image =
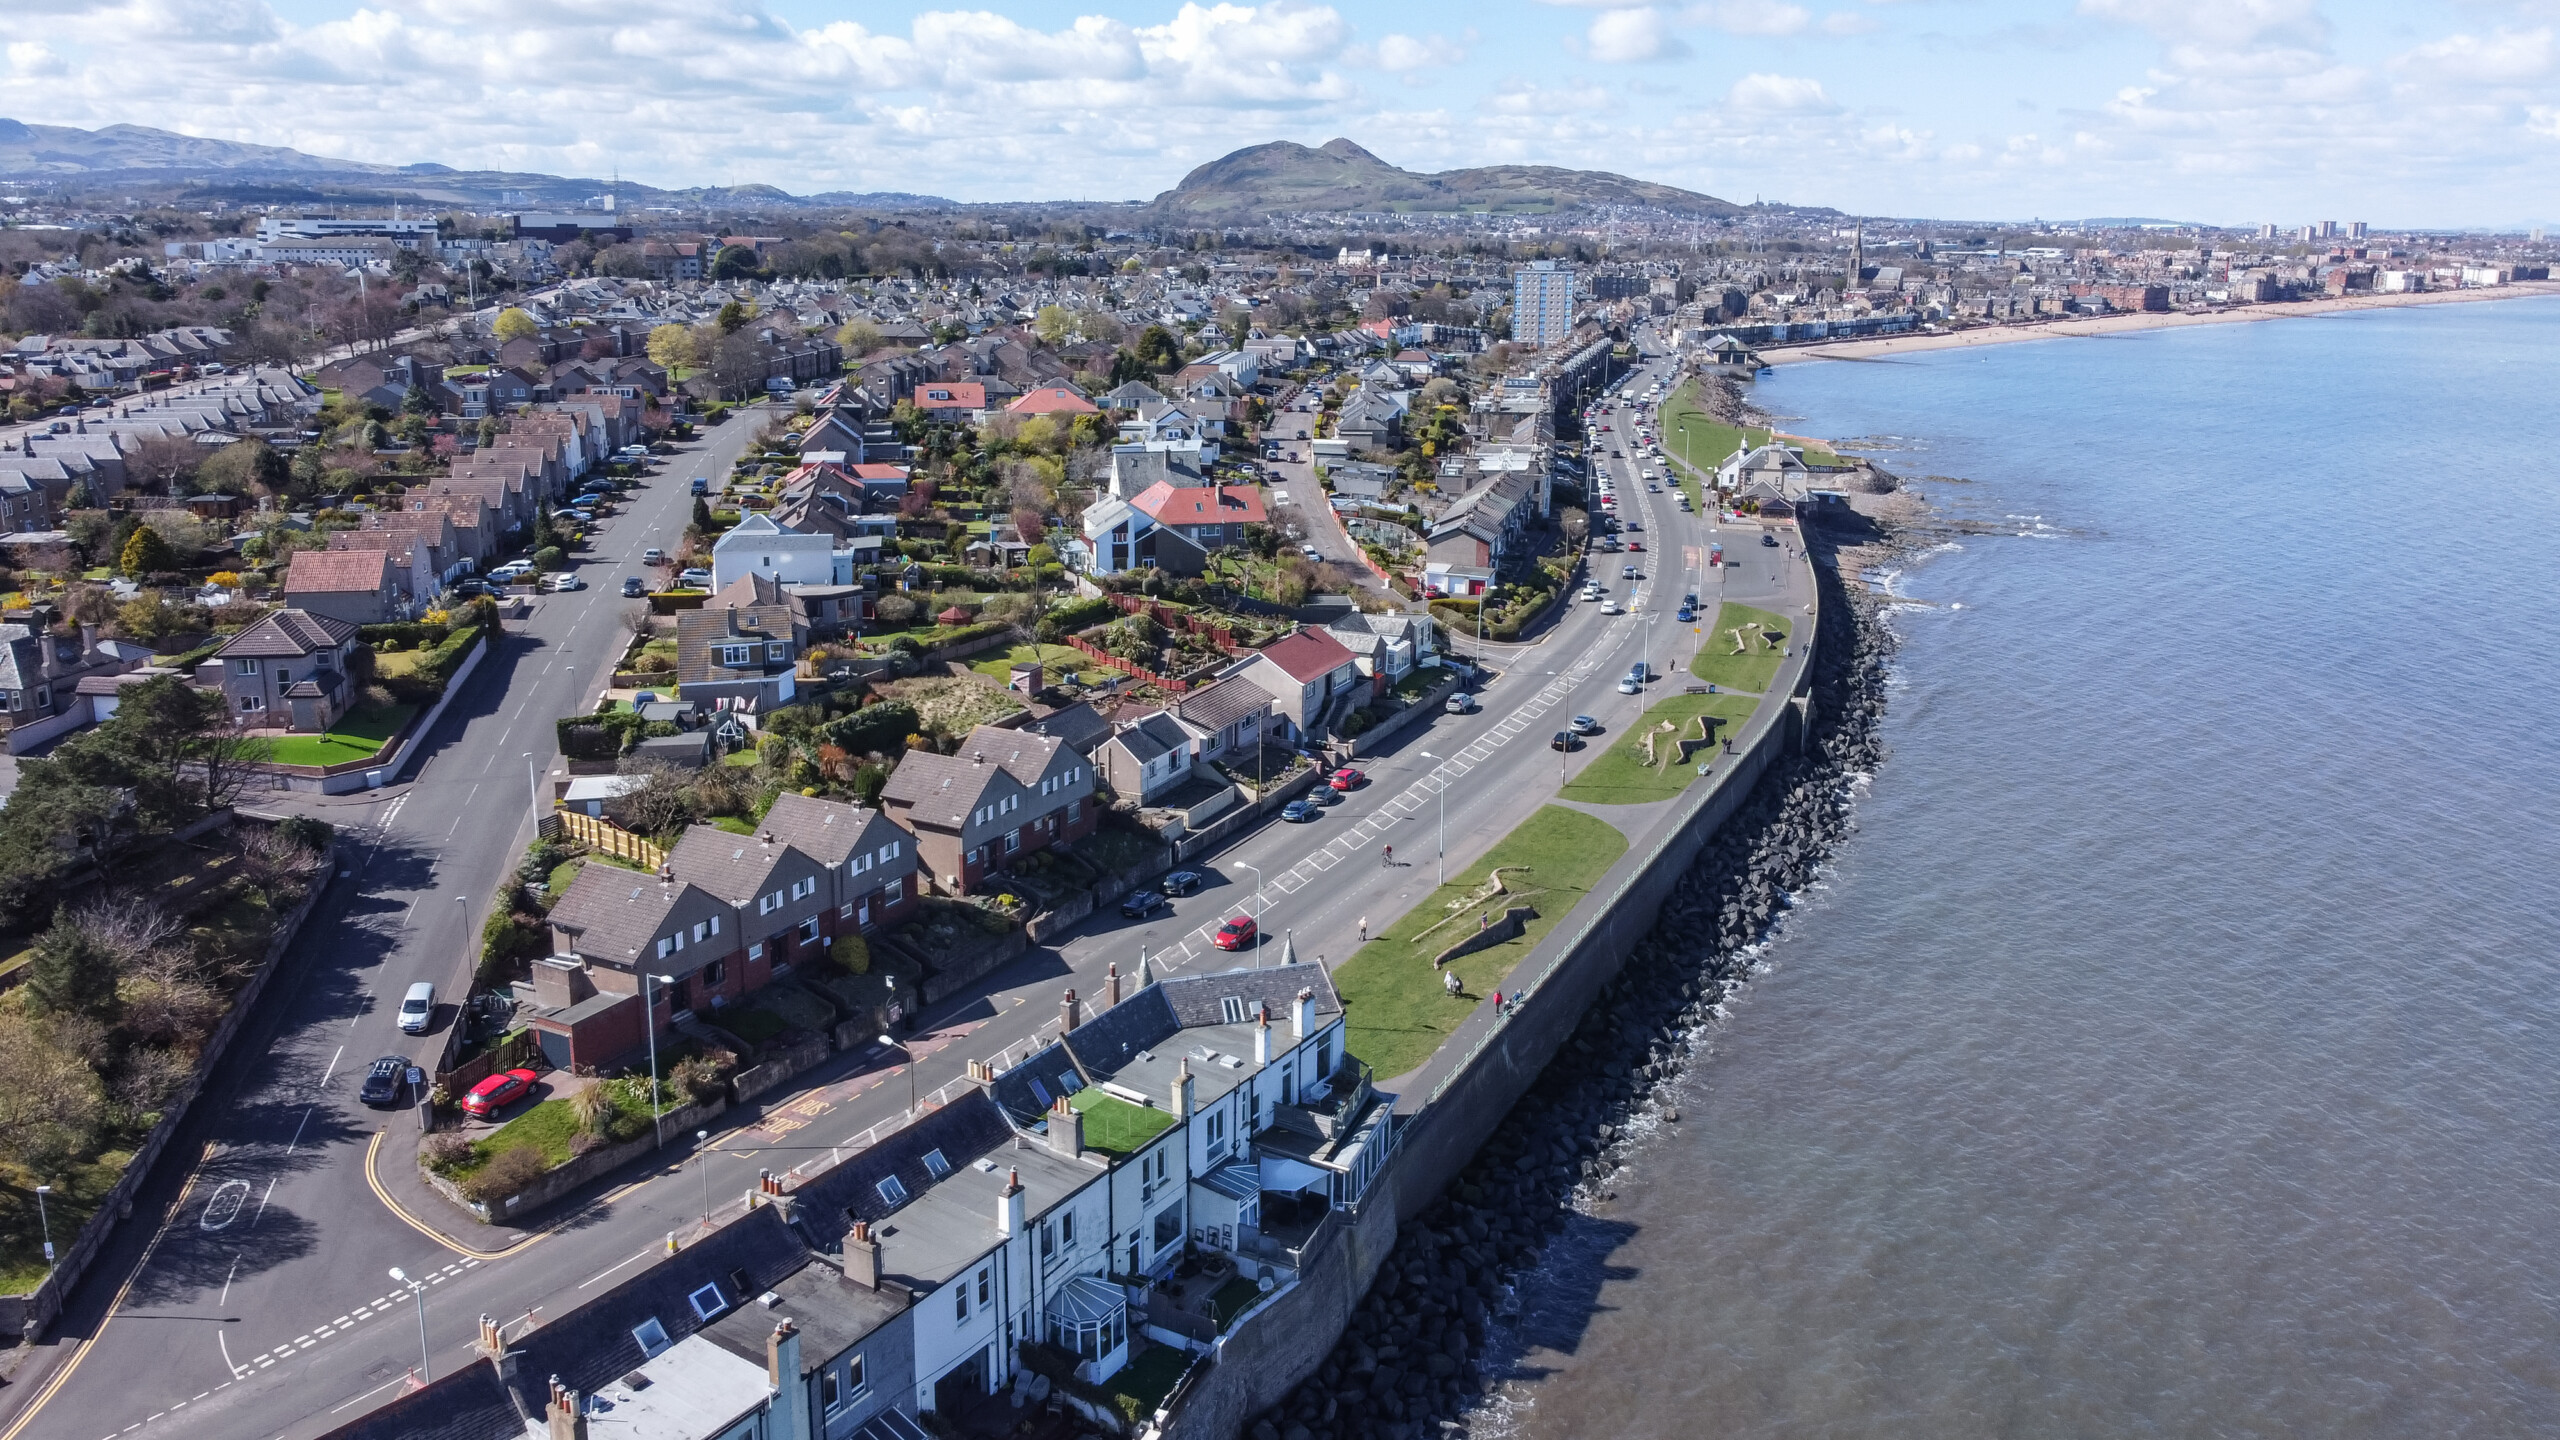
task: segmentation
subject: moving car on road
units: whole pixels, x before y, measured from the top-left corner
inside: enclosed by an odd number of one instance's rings
[[[1252,917],[1239,915],[1230,919],[1215,932],[1214,943],[1221,950],[1234,951],[1252,947],[1258,942],[1258,924]]]
[[[546,578],[543,584],[543,589],[551,593],[566,593],[586,588],[585,582],[580,578],[572,574],[558,574]]]
[[[473,1086],[460,1103],[464,1112],[476,1118],[489,1119],[506,1106],[530,1094],[539,1076],[532,1069],[518,1068],[492,1074]]]
[[[1780,543],[1775,534],[1763,533],[1760,542],[1764,547],[1777,548]]]
[[[639,577],[631,576],[624,579],[621,586],[621,594],[626,597],[641,597],[647,593],[646,583]]]
[[[1462,691],[1453,693],[1446,702],[1446,712],[1453,714],[1466,714],[1475,708],[1477,701],[1474,695]]]
[[[398,1103],[409,1063],[405,1057],[392,1055],[379,1058],[369,1066],[360,1091],[361,1104],[376,1107],[388,1107]]]
[[[429,1028],[435,1007],[435,986],[430,982],[417,982],[408,988],[398,1013],[399,1028],[406,1033],[422,1034]]]
[[[642,563],[653,566],[664,564],[667,558],[664,550],[658,547],[649,547],[642,553]]]
[[[1600,606],[1600,613],[1604,615],[1617,615],[1623,613],[1622,609],[1614,600],[1604,599]]]

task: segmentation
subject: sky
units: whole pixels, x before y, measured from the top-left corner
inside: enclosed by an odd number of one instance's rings
[[[1001,0],[985,9],[831,0],[9,0],[0,9],[0,117],[84,127],[129,123],[364,160],[623,177],[662,187],[766,182],[793,192],[902,190],[972,201],[1152,198],[1194,166],[1250,144],[1347,137],[1408,170],[1528,162],[1613,171],[1734,199],[1825,205],[1860,214],[1982,220],[2132,216],[2233,225],[2363,219],[2383,227],[2539,224],[2560,174],[2560,0],[1536,0],[1211,4],[1142,0]]]

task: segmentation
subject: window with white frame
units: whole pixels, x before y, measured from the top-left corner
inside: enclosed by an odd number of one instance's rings
[[[813,916],[803,921],[798,928],[798,937],[802,943],[814,943],[819,940],[821,932],[821,923],[819,917]]]
[[[727,1309],[727,1303],[715,1284],[707,1284],[688,1294],[688,1302],[699,1319],[707,1321],[715,1318]]]
[[[668,1348],[672,1342],[661,1321],[652,1316],[630,1331],[643,1351],[644,1357],[653,1358]]]
[[[947,1177],[951,1172],[952,1167],[940,1148],[927,1151],[923,1158],[923,1162],[929,1174],[936,1179]]]
[[[894,1206],[903,1205],[908,1197],[908,1193],[900,1180],[894,1174],[884,1177],[876,1183],[875,1189],[885,1203]]]
[[[721,649],[721,664],[728,666],[744,666],[753,662],[754,647],[750,645],[723,645]]]

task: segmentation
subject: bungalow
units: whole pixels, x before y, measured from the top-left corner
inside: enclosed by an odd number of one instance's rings
[[[1146,806],[1191,780],[1198,742],[1172,714],[1159,709],[1133,721],[1118,722],[1109,738],[1096,748],[1093,757],[1096,767],[1118,797]]]
[[[1244,544],[1246,525],[1268,524],[1268,516],[1258,487],[1239,485],[1178,486],[1160,481],[1130,499],[1129,505],[1160,527],[1180,534],[1206,551]]]
[[[703,708],[739,708],[760,711],[789,702],[796,692],[795,669],[807,637],[788,604],[760,604],[689,611],[678,614],[678,696]]]
[[[1074,387],[1062,384],[1051,384],[1033,388],[1004,407],[1005,413],[1022,417],[1045,416],[1072,418],[1079,415],[1099,414],[1101,410]]]
[[[1100,812],[1093,795],[1094,770],[1087,760],[1060,739],[979,725],[951,756],[916,750],[901,761],[881,795],[882,809],[914,835],[922,870],[945,892],[962,895],[976,889],[989,875],[1017,862],[1020,856],[1071,842],[1095,830]]]
[[[941,423],[975,424],[982,420],[988,407],[986,387],[983,383],[942,382],[919,385],[913,393],[913,404],[929,420]]]

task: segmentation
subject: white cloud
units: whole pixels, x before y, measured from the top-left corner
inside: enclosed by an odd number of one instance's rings
[[[9,72],[15,76],[30,77],[61,75],[68,72],[68,63],[40,41],[11,42],[6,48]]]
[[[1682,12],[1684,21],[1736,35],[1751,36],[1781,36],[1801,32],[1810,22],[1810,12],[1800,6],[1779,0],[1704,0]]]
[[[1372,46],[1353,46],[1345,52],[1346,63],[1365,65],[1399,74],[1458,65],[1467,58],[1468,46],[1437,34],[1418,37],[1390,32]]]
[[[1753,72],[1736,81],[1728,93],[1728,104],[1745,113],[1769,114],[1834,114],[1841,109],[1827,97],[1821,84],[1814,79]]]
[[[2327,21],[2318,13],[2317,0],[2079,0],[2079,13],[2138,26],[2168,43],[2213,46],[2239,46],[2274,41],[2312,47],[2325,46],[2329,31]]]
[[[1660,10],[1649,7],[1609,10],[1593,18],[1584,41],[1590,58],[1606,63],[1640,63],[1678,58],[1690,54],[1689,48],[1672,33],[1669,20]]]
[[[2415,76],[2455,85],[2477,84],[2514,85],[2541,79],[2553,73],[2555,57],[2552,31],[2548,27],[2526,32],[2499,31],[2485,38],[2459,33],[2419,47],[2395,61],[2395,68]]]
[[[1843,37],[1871,33],[1881,28],[1881,24],[1871,16],[1852,11],[1836,11],[1825,16],[1822,27],[1826,34]]]

